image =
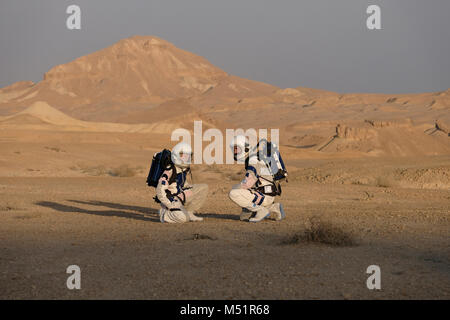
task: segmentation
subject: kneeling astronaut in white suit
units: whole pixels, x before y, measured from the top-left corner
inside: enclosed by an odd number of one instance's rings
[[[268,172],[267,167],[264,161],[258,159],[256,148],[252,149],[246,136],[240,135],[234,137],[230,146],[233,151],[235,161],[245,161],[245,167],[246,171],[244,179],[238,184],[233,187],[229,194],[230,199],[243,209],[240,218],[242,220],[247,220],[251,222],[258,222],[270,217],[278,221],[285,218],[285,214],[281,203],[274,203],[275,197],[273,187],[273,176]]]
[[[159,212],[161,222],[174,223],[179,223],[201,221],[204,219],[193,214],[200,208],[205,202],[208,192],[208,185],[204,184],[194,184],[191,186],[186,183],[188,171],[189,173],[192,156],[192,149],[189,144],[181,142],[174,147],[171,152],[172,166],[166,169],[159,180],[156,189],[156,196],[162,206]]]

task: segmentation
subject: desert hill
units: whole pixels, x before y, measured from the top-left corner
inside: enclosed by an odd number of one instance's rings
[[[2,115],[14,113],[36,101],[45,101],[71,115],[87,120],[112,120],[117,113],[120,117],[131,111],[141,111],[140,107],[158,105],[171,99],[186,98],[199,95],[218,87],[220,92],[225,87],[231,92],[241,95],[255,96],[269,94],[278,88],[266,84],[231,76],[222,70],[214,66],[204,58],[178,48],[168,42],[153,36],[135,36],[120,41],[109,47],[82,57],[63,65],[55,66],[45,74],[42,81],[36,84],[25,82],[14,84],[0,90],[0,109]]]
[[[340,154],[350,156],[405,156],[450,154],[450,89],[444,91],[412,94],[390,94],[340,93],[302,87],[292,88],[281,88],[231,75],[209,63],[206,59],[178,48],[166,41],[153,36],[136,36],[119,41],[110,47],[79,58],[66,64],[56,66],[46,73],[43,80],[37,84],[27,81],[18,82],[0,90],[0,127],[4,129],[32,129],[110,132],[149,132],[169,135],[176,128],[192,129],[194,120],[202,120],[204,129],[214,127],[223,130],[227,128],[275,128],[280,130],[281,139],[280,144],[288,147],[291,155],[318,157]]]
[[[35,101],[44,101],[74,118],[91,121],[126,122],[136,123],[136,118],[151,122],[150,117],[160,117],[150,110],[154,107],[167,103],[178,110],[182,109],[184,113],[197,112],[194,108],[200,108],[204,112],[217,112],[237,109],[242,111],[272,108],[274,113],[278,114],[281,108],[294,107],[299,110],[314,109],[326,115],[337,111],[341,107],[359,107],[360,111],[372,108],[394,115],[420,107],[424,113],[436,120],[445,116],[450,108],[450,90],[439,92],[394,95],[354,93],[346,94],[302,87],[281,89],[271,85],[230,75],[199,56],[178,48],[165,40],[152,36],[135,36],[119,41],[111,46],[62,65],[55,66],[44,75],[43,80],[36,84],[29,81],[22,81],[0,89],[0,115],[10,115],[23,110]],[[293,123],[300,119],[295,112],[290,119]],[[239,118],[245,118],[245,114]]]

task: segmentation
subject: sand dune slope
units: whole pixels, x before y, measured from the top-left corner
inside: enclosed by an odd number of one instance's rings
[[[176,121],[168,122],[161,121],[150,124],[125,124],[115,123],[93,122],[79,120],[71,117],[52,107],[45,102],[39,101],[34,103],[28,108],[16,114],[9,116],[0,118],[0,128],[14,130],[21,129],[44,130],[67,131],[82,131],[105,132],[137,132],[146,133],[150,132],[157,133],[169,133],[179,127],[180,123]]]

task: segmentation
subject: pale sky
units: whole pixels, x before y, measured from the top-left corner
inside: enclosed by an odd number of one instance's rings
[[[111,45],[121,39],[134,35],[156,35],[182,48],[202,56],[218,67],[231,74],[276,85],[284,88],[302,86],[344,92],[368,92],[401,93],[445,90],[450,87],[450,0],[303,0],[161,0],[0,0],[0,88],[20,80],[40,81],[44,73],[54,65],[66,63],[78,57]],[[66,9],[71,3],[81,6],[81,30],[70,31],[66,27]],[[381,30],[367,30],[366,25],[366,9],[371,3],[381,6]]]

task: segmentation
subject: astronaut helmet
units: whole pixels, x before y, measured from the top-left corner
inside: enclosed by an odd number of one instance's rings
[[[230,147],[233,153],[233,159],[237,161],[241,161],[245,160],[248,156],[250,151],[250,145],[249,140],[246,136],[242,135],[236,135],[238,136],[234,136],[232,142],[231,141]]]
[[[179,143],[173,147],[171,154],[171,158],[174,165],[180,168],[189,168],[192,162],[192,154],[193,154],[191,146],[187,143],[183,142]]]

